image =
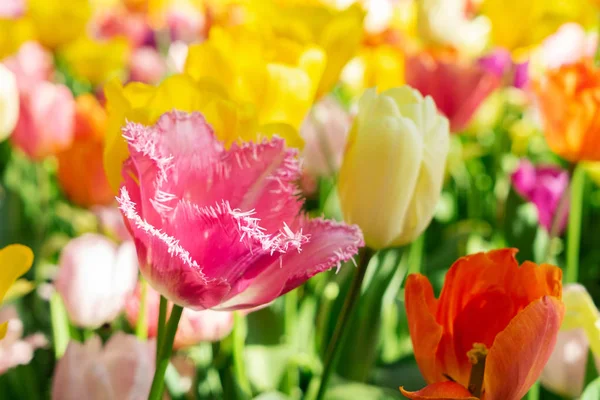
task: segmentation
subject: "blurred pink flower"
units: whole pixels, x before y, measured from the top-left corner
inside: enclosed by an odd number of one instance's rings
[[[569,176],[568,172],[556,166],[534,166],[528,159],[521,160],[517,169],[512,175],[511,179],[513,186],[518,194],[536,206],[538,213],[538,218],[540,225],[550,232],[555,213],[556,213],[563,194],[569,185]],[[563,214],[558,229],[559,234],[564,231],[568,218],[568,204],[565,204]]]
[[[100,338],[95,336],[88,340],[84,344],[74,341],[70,342],[64,355],[58,362],[53,379],[52,400],[78,400],[82,399],[97,400],[139,400],[148,398],[155,368],[155,341],[140,342],[135,336],[117,332],[111,337],[103,348]]]
[[[170,32],[171,41],[182,41],[186,43],[193,43],[205,38],[207,27],[207,17],[199,9],[188,3],[184,3],[169,8],[166,13],[166,22]]]
[[[175,73],[180,73],[184,71],[184,69],[188,53],[188,45],[180,41],[172,42],[169,48],[167,58],[167,64],[170,72]]]
[[[133,13],[121,8],[112,8],[103,13],[96,15],[94,23],[94,30],[97,37],[106,39],[119,36],[123,36],[127,38],[128,42],[133,48],[145,45],[150,45],[154,44],[154,34],[147,19],[143,13]]]
[[[167,67],[166,62],[156,49],[145,45],[134,50],[131,56],[130,63],[130,79],[133,81],[137,81],[145,83],[154,84],[160,82],[167,72]]]
[[[45,49],[37,42],[25,42],[19,49],[17,53],[5,59],[3,62],[15,75],[21,97],[27,97],[39,83],[48,80],[53,71],[53,62],[51,53]]]
[[[301,127],[300,132],[305,141],[305,146],[303,152],[303,168],[310,174],[314,176],[328,176],[336,173],[340,168],[350,127],[353,119],[336,100],[331,97],[326,97],[315,105],[305,119]]]
[[[2,0],[0,3],[0,19],[11,19],[20,17],[24,14],[25,10],[25,0]]]
[[[0,309],[0,321],[4,322],[8,320],[8,328],[7,333],[4,339],[0,340],[0,374],[4,373],[8,370],[19,365],[26,365],[32,360],[35,349],[47,346],[47,339],[41,334],[36,334],[23,338],[23,324],[20,319],[16,310],[13,306],[8,306]]]
[[[132,240],[131,234],[125,225],[123,219],[123,217],[118,208],[114,206],[94,206],[90,209],[97,217],[100,229],[102,233],[115,239],[121,242]]]
[[[195,345],[201,342],[213,342],[221,340],[229,334],[232,330],[234,321],[232,312],[207,310],[196,311],[186,308],[183,311],[177,330],[174,342],[174,348],[183,348]],[[146,301],[146,320],[148,324],[148,337],[152,338],[157,336],[157,323],[159,308],[160,294],[149,286],[147,286]],[[138,284],[135,291],[129,298],[126,305],[126,315],[130,324],[135,327],[137,323],[139,315],[141,292],[141,285]],[[169,304],[169,311],[173,305]]]
[[[593,56],[597,46],[598,39],[596,34],[590,35],[579,25],[575,23],[568,23],[561,26],[556,32],[545,39],[541,47],[541,61],[544,67],[554,69],[561,67],[561,66],[575,63],[585,57],[591,57]]]
[[[502,48],[498,48],[479,59],[478,64],[485,69],[499,77],[507,85],[513,86],[517,88],[522,89],[526,86],[529,80],[528,71],[529,62],[528,61],[517,63],[513,61],[511,53],[507,50]]]
[[[198,310],[207,309],[229,310],[254,308],[268,303],[298,286],[315,274],[329,269],[352,257],[364,243],[359,227],[318,219],[309,219],[301,213],[302,200],[298,198],[296,185],[300,172],[295,150],[287,149],[282,139],[274,138],[258,143],[234,143],[228,151],[216,137],[200,113],[169,112],[163,115],[155,125],[150,127],[129,123],[122,132],[129,145],[130,156],[123,165],[123,181],[118,201],[135,239],[142,274],[155,289],[176,304]]]
[[[64,301],[69,317],[73,323],[79,326],[89,328],[96,328],[105,323],[111,322],[123,309],[128,295],[134,290],[137,279],[137,263],[134,244],[129,241],[118,246],[104,236],[96,234],[86,234],[70,241],[63,250],[59,262],[60,266],[56,282],[56,287]]]
[[[426,53],[421,53],[407,57],[406,72],[406,83],[420,91],[423,96],[429,95],[433,98],[439,110],[450,120],[451,130],[454,134],[461,131],[466,127],[481,104],[492,92],[500,86],[502,79],[496,74],[484,68],[479,64],[456,59],[451,56],[436,56]]]
[[[21,95],[20,113],[19,118],[11,139],[13,143],[33,159],[40,159],[67,149],[72,143],[74,136],[75,103],[71,91],[64,85],[42,81],[33,86],[28,93]]]

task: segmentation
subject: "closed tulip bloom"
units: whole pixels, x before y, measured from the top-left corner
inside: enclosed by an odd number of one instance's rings
[[[165,60],[161,56],[156,49],[148,46],[144,46],[134,50],[132,53],[129,63],[130,69],[130,79],[133,81],[137,81],[152,84],[160,82],[167,72],[167,65]]]
[[[409,328],[416,360],[428,386],[420,391],[408,392],[401,388],[402,393],[410,399],[453,399],[520,400],[537,380],[552,352],[565,311],[561,300],[562,284],[562,271],[557,267],[545,264],[537,265],[528,261],[519,266],[515,258],[516,249],[503,249],[462,257],[449,268],[439,299],[435,299],[431,285],[425,275],[410,274],[406,282],[405,297]]]
[[[12,285],[16,282],[18,278],[26,273],[31,267],[33,263],[33,252],[26,246],[14,244],[16,245],[10,245],[0,249],[0,265],[3,265],[0,269],[0,303],[2,302]],[[0,339],[4,338],[7,332],[8,324],[5,319],[0,319]]]
[[[302,202],[297,195],[300,172],[295,150],[286,148],[281,138],[233,145],[227,151],[200,113],[169,112],[163,115],[155,125],[150,127],[131,123],[124,128],[123,135],[128,142],[130,155],[123,168],[124,180],[118,202],[135,239],[142,275],[157,291],[176,304],[197,310],[208,309],[232,310],[252,308],[266,304],[298,286],[316,273],[327,270],[352,257],[363,243],[359,228],[320,219],[309,219],[301,213]]]
[[[71,201],[78,205],[85,207],[114,203],[114,194],[109,184],[103,168],[102,152],[103,148],[103,139],[106,127],[106,112],[95,97],[90,94],[85,94],[76,98],[75,115],[74,141],[68,149],[58,154],[58,168],[57,175],[60,186]]]
[[[96,328],[105,323],[109,323],[123,310],[128,295],[134,290],[137,279],[137,263],[134,245],[130,241],[118,246],[103,236],[95,234],[86,234],[75,239],[71,240],[63,250],[59,261],[60,267],[56,282],[56,287],[62,298],[71,321],[78,326],[88,328]]]
[[[0,63],[0,141],[3,141],[11,135],[16,125],[19,114],[19,95],[16,78],[12,72]]]
[[[215,342],[227,337],[232,330],[234,321],[233,312],[207,310],[195,311],[188,308],[184,308],[180,321],[178,325],[173,345],[177,349],[193,346],[202,342]],[[153,338],[157,336],[157,323],[159,311],[160,294],[148,286],[146,289],[146,311],[147,331],[148,337]],[[127,299],[126,310],[126,316],[129,322],[133,326],[137,326],[139,316],[141,293],[141,287],[139,284],[133,294]],[[169,310],[173,304],[168,304]]]
[[[60,1],[34,0],[27,0],[27,12],[33,23],[37,37],[44,46],[53,49],[66,44],[74,40],[84,33],[86,28],[87,23],[91,15],[91,6],[89,0],[75,0],[66,2]]]
[[[571,398],[575,398],[580,396],[584,387],[589,351],[591,347],[596,367],[600,371],[600,315],[585,287],[579,284],[569,284],[564,287],[563,296],[566,310],[565,319],[558,336],[557,343],[551,356],[543,371],[540,380],[543,386],[556,393]]]
[[[575,63],[563,66],[558,69],[549,70],[533,85],[540,109],[546,140],[551,150],[562,157],[572,162],[585,161],[600,161],[600,121],[597,117],[600,107],[600,71],[589,58],[584,58]]]
[[[20,95],[23,97],[29,95],[38,83],[49,80],[53,70],[53,63],[52,54],[38,43],[33,41],[29,41],[21,45],[17,53],[7,58],[3,61],[4,65],[14,73],[17,80]]]
[[[453,56],[433,55],[426,53],[422,53],[408,57],[406,68],[406,83],[415,88],[424,96],[431,96],[440,111],[449,119],[452,133],[456,133],[466,128],[471,119],[479,107],[490,94],[500,86],[502,79],[495,73],[478,64],[465,60],[458,59]]]
[[[361,227],[367,246],[377,249],[410,243],[422,233],[431,221],[436,204],[440,196],[449,146],[448,120],[439,114],[431,97],[423,98],[416,90],[404,86],[385,91],[378,95],[374,89],[367,90],[359,101],[358,114],[351,130],[349,140],[339,176],[338,190],[344,219]]]
[[[74,132],[74,121],[75,107],[73,95],[66,86],[43,81],[35,85],[27,95],[21,98],[20,116],[11,139],[13,143],[33,159],[41,159],[50,155],[54,155],[70,146],[73,140]]]
[[[100,400],[133,400],[146,399],[149,394],[155,367],[155,349],[156,345],[154,341],[140,342],[135,336],[117,332],[108,341],[103,347],[99,337],[95,336],[83,343],[71,341],[63,357],[59,360],[54,373],[52,388],[52,400],[77,400],[81,399]]]

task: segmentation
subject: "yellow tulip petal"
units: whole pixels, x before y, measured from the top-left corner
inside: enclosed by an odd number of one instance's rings
[[[304,146],[304,141],[295,128],[289,125],[281,123],[274,123],[261,126],[259,130],[260,134],[265,137],[269,138],[274,136],[278,136],[284,139],[289,147],[297,148],[301,150]]]
[[[0,324],[0,340],[2,340],[6,335],[8,327],[8,322],[5,322]]]
[[[29,247],[17,244],[10,245],[0,250],[0,302],[4,297],[9,289],[18,278],[24,274],[31,268],[33,261],[33,253]]]

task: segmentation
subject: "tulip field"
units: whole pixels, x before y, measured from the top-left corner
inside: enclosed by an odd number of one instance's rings
[[[0,0],[0,400],[600,400],[600,0]]]

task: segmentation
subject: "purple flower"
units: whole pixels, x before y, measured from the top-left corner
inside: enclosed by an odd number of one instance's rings
[[[528,201],[533,203],[537,207],[539,223],[549,232],[551,231],[554,216],[557,211],[564,192],[569,187],[569,176],[568,172],[556,166],[551,165],[547,166],[534,166],[529,160],[523,159],[516,170],[511,177],[513,186],[517,192]],[[564,205],[560,222],[557,233],[562,233],[565,229],[568,218],[568,203]]]
[[[478,60],[478,64],[484,69],[500,78],[504,79],[508,84],[522,90],[529,81],[528,73],[529,61],[525,61],[520,63],[515,63],[509,51],[502,48],[498,48],[490,53],[482,57]]]

